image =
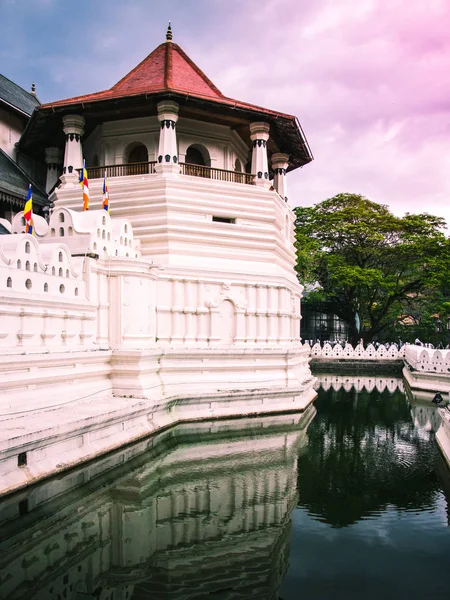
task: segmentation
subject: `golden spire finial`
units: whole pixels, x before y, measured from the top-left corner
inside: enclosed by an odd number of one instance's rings
[[[166,41],[171,41],[173,36],[172,33],[171,24],[170,20],[169,23],[166,35]]]

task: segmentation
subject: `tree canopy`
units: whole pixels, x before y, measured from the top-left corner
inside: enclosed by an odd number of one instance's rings
[[[360,195],[342,193],[312,207],[298,207],[294,209],[296,216],[296,244],[298,256],[297,271],[301,283],[319,284],[318,289],[311,293],[312,299],[325,301],[329,310],[348,324],[350,341],[355,344],[361,337],[366,342],[370,341],[417,308],[426,299],[434,298],[438,302],[436,295],[447,284],[450,264],[450,244],[444,232],[445,224],[444,219],[424,213],[420,214],[407,214],[402,217],[394,216],[385,205],[375,203]]]

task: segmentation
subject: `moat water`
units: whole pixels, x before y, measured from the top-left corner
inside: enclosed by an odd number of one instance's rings
[[[408,400],[394,379],[374,387],[346,377],[344,387],[326,385],[307,414],[210,422],[182,425],[4,499],[0,504],[0,600],[78,600],[247,599],[264,600],[331,599],[450,598],[450,519],[450,475],[433,439],[440,418],[432,405]]]

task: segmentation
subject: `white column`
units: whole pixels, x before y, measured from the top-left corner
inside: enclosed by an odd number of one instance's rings
[[[278,296],[276,287],[274,285],[270,285],[268,289],[268,342],[273,343],[277,341],[278,333],[277,328],[278,330],[277,324]]]
[[[195,316],[196,308],[192,299],[194,290],[193,288],[195,284],[188,280],[184,280],[184,294],[185,328],[185,342],[192,343],[196,337],[194,329],[196,314]]]
[[[158,154],[156,168],[156,172],[161,173],[179,173],[180,169],[178,162],[178,152],[176,132],[176,123],[178,119],[178,112],[179,108],[178,104],[172,101],[163,101],[158,103],[157,107],[158,111],[158,119],[160,123],[160,133]]]
[[[58,148],[55,147],[45,148],[45,162],[47,166],[46,185],[45,189],[47,193],[54,187],[58,180],[60,175],[61,167],[63,160],[62,151]]]
[[[246,317],[245,310],[243,309],[236,309],[236,335],[235,339],[236,345],[245,345],[246,337],[246,325],[245,321]]]
[[[252,174],[255,174],[255,184],[269,188],[270,187],[269,174],[267,151],[267,144],[269,137],[269,132],[270,128],[269,124],[262,122],[255,122],[250,124],[250,137],[253,142],[252,163]]]
[[[63,117],[63,128],[66,138],[66,142],[64,160],[63,175],[69,176],[72,175],[78,180],[78,174],[75,170],[83,168],[83,156],[81,138],[84,133],[85,120],[82,116],[76,115],[67,115]]]
[[[275,189],[282,198],[286,201],[288,200],[287,196],[286,177],[286,171],[288,167],[289,163],[289,158],[288,154],[278,153],[273,154],[271,159],[274,176],[274,185]]]

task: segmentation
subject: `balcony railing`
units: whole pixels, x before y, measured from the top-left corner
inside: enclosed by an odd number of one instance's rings
[[[226,170],[199,165],[195,165],[186,163],[179,163],[181,168],[181,174],[186,175],[211,179],[228,182],[250,184],[254,184],[254,175],[246,173]],[[154,162],[146,162],[126,164],[91,167],[87,167],[88,179],[102,179],[106,173],[107,178],[111,178],[134,175],[151,174],[156,173],[155,166],[158,163]]]
[[[156,173],[155,168],[156,162],[141,162],[135,163],[94,167],[87,167],[88,179],[96,179],[103,178],[106,170],[106,174],[107,178],[119,177],[133,175],[152,174]]]
[[[181,168],[181,172],[183,175],[187,175],[212,179],[222,181],[249,184],[254,184],[254,175],[246,173],[226,170],[199,165],[195,165],[186,163],[180,163]]]

